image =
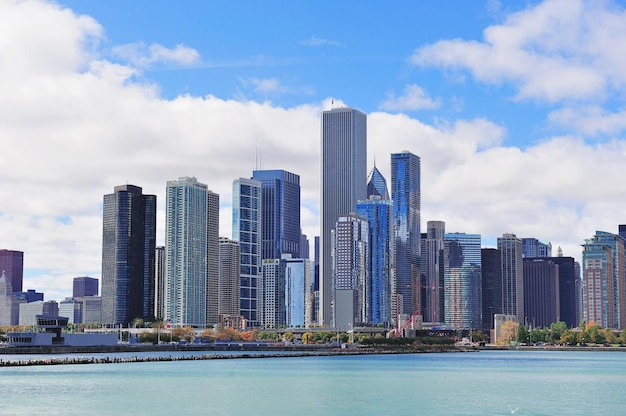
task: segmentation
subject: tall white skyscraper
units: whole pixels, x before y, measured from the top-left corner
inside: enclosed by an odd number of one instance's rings
[[[164,294],[164,318],[176,326],[187,326],[204,327],[207,323],[207,312],[208,306],[207,299],[216,298],[216,294],[208,294],[208,290],[217,290],[218,270],[218,236],[217,225],[219,221],[219,196],[207,189],[207,185],[197,182],[196,177],[182,177],[177,180],[167,181],[166,202],[165,267],[166,279]],[[214,303],[215,313],[217,315],[217,302]],[[208,254],[210,249],[217,252]]]
[[[225,237],[220,237],[219,242],[219,289],[218,314],[223,315],[231,315],[236,316],[240,315],[240,251],[239,242]]]
[[[320,294],[318,324],[329,326],[333,323],[333,311],[334,291],[331,258],[332,241],[331,234],[339,217],[347,215],[355,211],[357,200],[366,200],[367,192],[367,168],[366,164],[367,152],[367,130],[366,115],[358,110],[349,108],[338,108],[322,112],[321,119],[321,178],[320,213],[321,217],[320,244],[321,251],[320,260]]]
[[[258,181],[240,177],[233,182],[233,200],[232,233],[233,239],[239,241],[240,245],[240,313],[247,321],[249,326],[258,327],[262,319],[259,315],[259,300],[261,279],[262,255],[261,245],[262,207],[261,198],[262,184]]]

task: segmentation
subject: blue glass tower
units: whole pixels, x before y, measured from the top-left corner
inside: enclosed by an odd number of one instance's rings
[[[382,323],[388,324],[392,322],[392,310],[393,282],[392,275],[393,253],[392,203],[389,199],[384,200],[372,195],[369,200],[357,202],[356,213],[366,219],[368,224],[368,239],[369,243],[368,256],[368,267],[366,296],[367,323],[377,324]]]
[[[300,257],[301,232],[300,219],[300,179],[298,175],[282,170],[254,170],[252,179],[260,182],[262,187],[262,229],[261,236],[262,240],[261,247],[262,259],[280,259],[282,254],[289,254],[295,258]]]
[[[233,187],[233,204],[232,229],[233,239],[239,241],[240,245],[240,313],[247,320],[249,325],[255,327],[259,326],[262,318],[259,314],[258,306],[262,260],[261,251],[262,203],[262,185],[259,181],[243,178],[234,180]]]
[[[108,324],[126,324],[138,317],[151,318],[154,312],[154,280],[156,228],[156,195],[142,195],[142,188],[131,185],[122,185],[114,187],[114,193],[105,195],[103,203],[103,240],[102,263],[102,309],[101,322]]]
[[[477,234],[450,233],[444,235],[444,277],[445,321],[446,325],[458,328],[471,328],[478,329],[482,328],[482,284],[481,261],[481,236]]]
[[[391,191],[393,204],[394,238],[396,269],[396,291],[400,298],[399,313],[410,315],[421,310],[420,283],[421,230],[420,226],[421,202],[420,179],[420,158],[407,151],[391,155]]]

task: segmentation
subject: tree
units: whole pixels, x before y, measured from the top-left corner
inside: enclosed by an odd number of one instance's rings
[[[559,321],[559,322],[552,323],[550,326],[550,330],[549,334],[552,341],[556,342],[560,342],[562,335],[568,328],[566,323],[564,322]]]
[[[188,342],[192,342],[195,336],[195,331],[192,327],[188,326],[177,328],[176,328],[172,330],[172,335],[173,339],[174,337],[178,339],[179,340],[184,340]]]
[[[519,324],[514,321],[505,321],[500,328],[500,335],[497,340],[498,345],[509,345],[513,341],[517,339],[517,335]]]
[[[606,329],[603,331],[603,335],[606,343],[613,344],[617,342],[617,338],[615,335],[614,331],[611,329]]]
[[[559,341],[561,344],[570,345],[576,345],[578,341],[578,338],[577,333],[569,329],[568,329],[563,332]]]
[[[625,329],[620,333],[619,340],[622,345],[626,345],[626,329]]]
[[[517,335],[517,341],[522,344],[526,344],[530,343],[530,331],[523,325],[519,325]]]
[[[303,343],[304,344],[310,344],[312,341],[312,333],[310,332],[306,332],[304,333],[303,333],[301,338]]]
[[[284,339],[289,342],[292,342],[294,338],[294,336],[293,332],[289,331],[283,334],[283,339]]]

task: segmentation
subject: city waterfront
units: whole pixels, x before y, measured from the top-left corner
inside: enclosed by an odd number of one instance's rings
[[[482,351],[475,353],[397,354],[186,361],[148,362],[106,364],[0,367],[0,390],[8,400],[2,400],[0,414],[23,415],[50,414],[79,415],[155,414],[232,414],[266,415],[280,413],[297,414],[364,415],[501,415],[514,413],[518,415],[560,415],[621,414],[623,409],[623,390],[626,385],[626,355],[622,352],[539,351]],[[21,355],[17,359],[23,360],[29,357]]]

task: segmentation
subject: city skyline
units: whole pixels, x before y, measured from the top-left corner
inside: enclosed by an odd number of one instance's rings
[[[72,279],[77,276],[101,277],[102,196],[117,184],[132,183],[157,196],[157,245],[164,242],[166,180],[186,175],[200,177],[220,198],[220,234],[229,237],[232,180],[256,169],[283,169],[301,176],[302,228],[312,241],[319,228],[319,113],[346,105],[364,111],[368,120],[367,171],[375,166],[389,179],[388,154],[407,150],[422,158],[422,221],[443,220],[450,232],[481,233],[485,247],[495,247],[496,238],[505,232],[549,242],[580,261],[582,242],[597,230],[612,232],[626,217],[621,201],[626,185],[609,179],[621,176],[625,159],[623,96],[626,80],[620,69],[625,58],[619,45],[626,44],[626,21],[622,3],[560,0],[518,2],[508,1],[460,2],[453,7],[429,4],[372,5],[362,8],[333,4],[338,13],[327,17],[325,4],[297,5],[287,10],[272,2],[244,7],[195,3],[180,8],[164,3],[5,1],[0,6],[0,62],[1,105],[5,179],[0,200],[0,247],[24,252],[24,288],[46,292],[46,299],[60,300],[71,293]],[[358,19],[339,20],[353,12]]]

